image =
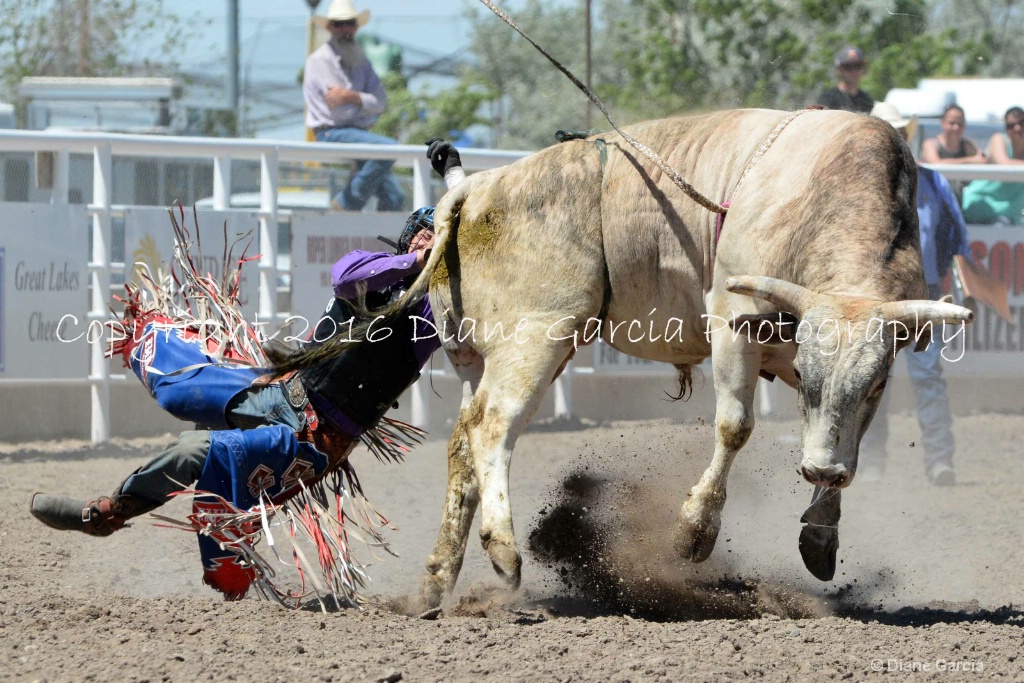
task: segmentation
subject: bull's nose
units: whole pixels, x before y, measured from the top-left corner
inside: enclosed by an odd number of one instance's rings
[[[831,465],[822,467],[813,465],[803,464],[800,469],[801,473],[808,482],[814,485],[818,486],[838,488],[842,488],[848,485],[850,481],[850,475],[848,470],[845,465],[839,464]]]

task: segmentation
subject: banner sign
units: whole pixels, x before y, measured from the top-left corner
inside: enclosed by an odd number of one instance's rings
[[[290,326],[289,334],[305,337],[324,313],[332,295],[331,268],[340,258],[356,249],[375,252],[391,249],[376,238],[379,234],[396,240],[404,224],[405,215],[391,213],[363,214],[321,213],[294,213],[291,220],[292,258],[291,280],[292,284],[291,314],[303,318]],[[303,333],[304,321],[308,321],[308,328]]]
[[[71,343],[75,337],[85,332],[87,324],[89,274],[87,268],[89,221],[83,206],[18,203],[0,204],[6,222],[19,228],[0,232],[0,379],[83,378],[89,375],[87,343]]]
[[[1010,352],[1018,354],[1024,352],[1024,340],[1021,335],[1021,329],[1024,324],[1024,230],[1015,227],[999,228],[988,226],[970,226],[971,250],[975,262],[1008,287],[1008,301],[1012,323],[1002,320],[997,313],[986,306],[979,305],[974,308],[977,315],[975,323],[968,326],[966,336],[968,353],[979,352]]]
[[[949,362],[944,363],[944,372],[951,377],[1012,377],[1024,375],[1024,278],[1024,228],[968,225],[970,247],[975,264],[984,269],[1007,286],[1009,310],[1012,322],[1007,322],[992,308],[972,300],[965,303],[975,312],[975,318],[956,339],[947,343],[942,356]],[[943,291],[952,292],[951,275],[947,275]],[[948,325],[945,333],[947,340],[954,335]]]

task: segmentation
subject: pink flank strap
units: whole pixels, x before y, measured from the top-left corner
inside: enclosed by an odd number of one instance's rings
[[[714,244],[717,248],[724,225],[724,223],[727,212],[726,212],[716,214],[716,224]],[[731,202],[726,201],[721,204],[723,208],[727,209],[731,206]]]

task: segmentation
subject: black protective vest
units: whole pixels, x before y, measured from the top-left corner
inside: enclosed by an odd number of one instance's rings
[[[413,351],[414,323],[409,316],[404,316],[390,326],[382,321],[378,322],[370,335],[375,339],[391,330],[387,338],[373,342],[366,339],[337,356],[303,371],[299,375],[307,391],[314,393],[365,429],[373,428],[399,397],[419,377],[419,364]],[[354,309],[342,299],[334,298],[318,324],[311,345],[322,344],[333,334],[347,336],[350,332],[349,320],[354,316]],[[372,312],[389,302],[390,291],[367,294],[366,303]]]

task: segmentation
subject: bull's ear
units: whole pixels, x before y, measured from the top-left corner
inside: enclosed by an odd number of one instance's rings
[[[729,324],[730,328],[739,336],[746,337],[748,341],[765,345],[777,345],[793,342],[799,321],[796,315],[785,311],[757,314],[743,314],[735,317]]]

